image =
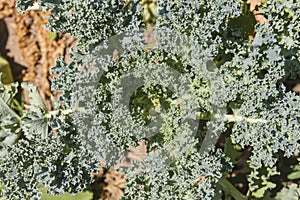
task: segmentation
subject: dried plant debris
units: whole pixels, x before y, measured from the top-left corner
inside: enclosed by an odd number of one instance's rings
[[[94,195],[93,196],[93,200],[119,200],[120,198],[124,193],[126,181],[125,180],[124,174],[112,168],[108,169],[102,166],[99,166],[99,171],[97,174],[93,174],[94,181],[92,185],[91,184],[91,189]]]
[[[68,54],[68,50],[77,40],[68,34],[54,33],[46,29],[46,25],[48,24],[48,17],[50,16],[50,12],[45,12],[37,10],[32,10],[26,11],[23,15],[17,12],[14,5],[14,0],[6,1],[8,0],[0,0],[0,19],[4,20],[9,30],[8,41],[6,47],[0,47],[1,48],[5,48],[9,51],[7,56],[13,57],[15,61],[21,65],[26,67],[21,74],[23,74],[19,81],[31,82],[38,87],[42,97],[46,101],[47,109],[52,109],[52,105],[50,101],[51,92],[50,87],[51,78],[49,73],[51,67],[55,66],[56,60],[59,56],[64,56]],[[12,64],[12,68],[16,67]]]

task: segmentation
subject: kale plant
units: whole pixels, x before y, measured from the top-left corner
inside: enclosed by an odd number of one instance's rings
[[[10,199],[40,199],[39,184],[47,187],[49,193],[60,194],[65,192],[77,193],[89,187],[92,182],[91,173],[97,171],[97,166],[105,162],[108,168],[120,164],[128,150],[143,142],[147,145],[147,157],[141,161],[132,161],[130,167],[122,166],[118,169],[126,174],[127,186],[123,199],[222,199],[222,191],[228,190],[234,199],[248,199],[245,195],[240,194],[225,178],[232,168],[232,159],[220,148],[214,146],[222,133],[231,132],[228,138],[231,143],[242,148],[251,147],[249,185],[248,197],[263,198],[265,191],[275,187],[268,179],[277,173],[276,166],[279,151],[284,152],[284,156],[291,157],[299,153],[300,145],[300,96],[286,89],[284,81],[299,76],[299,36],[300,5],[297,0],[267,1],[254,9],[260,9],[267,20],[262,24],[257,24],[247,2],[233,0],[189,1],[173,0],[144,1],[56,0],[39,0],[40,9],[52,11],[48,28],[55,32],[69,33],[80,39],[76,49],[71,52],[72,62],[68,64],[60,57],[50,73],[58,75],[52,81],[52,91],[61,91],[58,100],[53,99],[56,108],[48,112],[35,87],[24,83],[23,88],[28,91],[31,102],[20,117],[9,107],[17,87],[13,84],[10,90],[0,87],[0,114],[1,154],[0,175],[5,187],[3,194]],[[24,11],[34,1],[17,1],[19,10]],[[254,40],[248,37],[255,32]],[[268,173],[262,175],[264,168]]]

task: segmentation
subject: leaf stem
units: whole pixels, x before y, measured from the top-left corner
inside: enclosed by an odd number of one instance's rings
[[[83,108],[78,107],[80,108],[70,109],[62,110],[62,109],[51,111],[48,112],[45,116],[45,117],[49,119],[50,117],[51,119],[51,116],[59,114],[64,115],[68,115],[72,113],[79,112],[85,112],[85,109]]]
[[[239,190],[233,186],[231,182],[230,182],[224,177],[223,177],[219,180],[218,184],[223,188],[223,190],[231,194],[232,197],[237,200],[246,200],[248,199],[245,195],[241,194]]]
[[[245,121],[251,123],[266,123],[267,121],[263,119],[257,118],[244,117],[244,116],[228,114],[218,114],[205,112],[201,112],[197,114],[198,118],[204,120],[218,119],[225,118],[226,121],[231,122],[236,122]]]
[[[258,118],[251,118],[238,115],[231,115],[227,114],[223,115],[217,114],[212,115],[216,118],[220,118],[224,117],[227,121],[231,122],[235,122],[244,121],[251,123],[265,123],[268,121]]]

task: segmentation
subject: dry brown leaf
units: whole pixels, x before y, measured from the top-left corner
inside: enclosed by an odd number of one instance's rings
[[[1,44],[0,51],[2,55],[9,60],[11,60],[10,64],[13,69],[15,77],[15,81],[23,81],[30,82],[37,86],[49,110],[52,108],[50,97],[52,94],[50,88],[50,67],[55,66],[57,57],[68,55],[68,49],[76,43],[76,39],[71,37],[69,34],[64,35],[58,33],[56,39],[50,38],[50,31],[45,28],[45,27],[48,22],[48,17],[50,16],[50,12],[45,12],[34,10],[28,11],[23,15],[17,12],[15,6],[15,0],[0,0],[0,18],[4,21],[8,31],[8,37],[3,41],[5,32],[2,31],[0,36]]]
[[[263,15],[260,8],[257,11],[256,8],[257,6],[261,6],[261,0],[247,0],[247,4],[250,4],[250,11],[252,11],[254,15],[256,22],[260,24],[263,24],[267,22],[267,20]],[[255,35],[256,32],[254,31],[255,32],[251,35],[249,35],[249,39],[252,40],[254,39]]]
[[[255,10],[256,6],[260,6],[261,4],[261,0],[247,0],[247,4],[250,4],[250,11],[254,11]]]
[[[108,170],[103,167],[104,166],[99,166],[99,172],[96,174],[92,174],[94,181],[91,187],[93,194],[93,200],[118,200],[124,193],[126,182],[124,176],[124,174],[112,168],[108,169]]]
[[[135,160],[140,161],[144,160],[147,156],[147,146],[145,142],[143,141],[141,142],[140,142],[138,147],[130,149],[130,151],[128,153],[127,157],[131,160]]]

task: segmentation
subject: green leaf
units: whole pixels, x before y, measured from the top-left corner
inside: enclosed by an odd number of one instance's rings
[[[284,188],[279,192],[277,194],[275,198],[277,200],[299,200],[300,196],[300,189],[299,185],[298,185],[294,183],[292,183],[292,184],[287,187],[289,188]]]
[[[1,120],[2,116],[6,118],[8,115],[12,116],[12,118],[16,119],[13,121],[18,121],[19,119],[19,117],[7,104],[5,97],[4,98],[0,96],[0,118]]]
[[[46,112],[46,107],[41,96],[40,95],[39,91],[37,89],[34,85],[29,83],[24,82],[21,84],[23,89],[27,90],[29,92],[29,96],[31,105],[28,107],[32,110],[37,111]]]
[[[57,38],[57,34],[54,32],[50,32],[49,35],[49,39],[51,40],[55,40]]]
[[[17,91],[17,83],[13,84],[11,84],[10,89],[10,90],[5,89],[5,87],[0,83],[0,141],[1,141],[0,145],[4,144],[4,146],[8,145],[12,145],[15,141],[20,130],[19,124],[21,120],[19,116],[11,109],[11,102]],[[5,155],[7,152],[3,149],[1,149],[0,154],[0,156]],[[1,78],[1,73],[0,75],[0,80]]]
[[[276,184],[271,182],[267,182],[265,186],[264,186],[252,193],[253,196],[257,198],[261,198],[264,197],[265,192],[270,189],[272,189],[276,187]]]
[[[231,140],[230,138],[226,138],[225,148],[224,152],[225,150],[225,155],[229,157],[230,158],[232,163],[234,164],[239,162],[239,160],[237,160],[242,153],[239,151],[239,147],[237,145],[233,145]]]
[[[13,78],[10,66],[8,62],[4,58],[0,57],[0,73],[2,73],[1,82],[6,85],[9,84],[13,82]]]
[[[11,109],[11,102],[13,98],[17,92],[17,88],[18,84],[17,83],[11,84],[10,90],[5,89],[5,87],[0,83],[0,133],[1,137],[8,134],[10,132],[9,129],[14,130],[12,129],[16,129],[17,126],[15,125],[17,124],[21,121],[20,117]]]
[[[291,180],[296,179],[300,179],[300,165],[295,165],[297,166],[294,166],[293,171],[286,177]]]
[[[22,120],[22,128],[26,137],[29,139],[35,134],[41,135],[44,138],[46,138],[48,134],[48,121],[46,117],[47,111],[46,107],[37,89],[34,85],[27,83],[22,83],[22,88],[29,91],[30,105],[25,105],[28,110],[24,110]]]
[[[41,189],[42,194],[41,199],[42,200],[91,200],[93,196],[93,194],[92,193],[88,191],[82,192],[76,195],[72,195],[67,193],[62,195],[53,195],[47,194],[47,190],[48,189],[45,188]]]
[[[225,193],[230,194],[233,198],[241,200],[245,200],[247,199],[244,195],[240,193],[241,192],[230,183],[232,182],[230,182],[224,177],[222,177],[219,181],[218,183],[222,188]]]

